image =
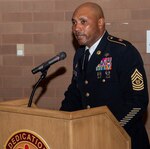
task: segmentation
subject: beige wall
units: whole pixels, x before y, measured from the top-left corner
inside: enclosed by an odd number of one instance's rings
[[[39,74],[33,75],[32,76],[31,69],[52,57],[62,51],[67,52],[67,58],[63,61],[51,66],[48,72],[47,78],[43,82],[36,92],[34,98],[37,102],[39,106],[45,108],[58,109],[63,98],[64,98],[63,94],[70,82],[72,71],[72,60],[75,50],[72,43],[71,24],[71,16],[73,11],[77,6],[86,0],[0,0],[0,101],[27,97],[29,98],[33,86],[40,76]],[[149,90],[150,92],[150,54],[146,54],[146,30],[150,29],[150,1],[148,0],[93,0],[93,2],[97,2],[103,7],[109,33],[116,36],[126,39],[133,43],[139,50],[143,58],[148,80]],[[16,44],[24,44],[25,48],[25,56],[16,56]],[[150,114],[148,114],[146,124],[147,129],[150,135]],[[150,111],[150,107],[149,105],[148,111]]]

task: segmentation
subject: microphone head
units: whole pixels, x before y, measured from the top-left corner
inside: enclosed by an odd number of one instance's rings
[[[61,52],[59,55],[59,59],[60,58],[59,60],[61,60],[65,59],[67,55],[65,52]]]

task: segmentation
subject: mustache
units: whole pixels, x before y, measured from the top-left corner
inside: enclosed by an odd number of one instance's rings
[[[84,36],[85,34],[81,32],[74,32],[74,35],[77,36]]]

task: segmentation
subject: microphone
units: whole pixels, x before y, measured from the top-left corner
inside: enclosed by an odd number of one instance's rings
[[[57,62],[66,58],[66,53],[64,52],[60,52],[59,54],[47,61],[38,66],[33,69],[32,68],[32,73],[35,74],[40,71],[42,72],[49,68],[51,65]]]

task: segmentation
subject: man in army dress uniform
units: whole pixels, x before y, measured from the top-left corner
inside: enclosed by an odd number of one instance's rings
[[[65,93],[65,98],[62,102],[60,110],[68,111],[72,111],[106,105],[111,111],[130,136],[131,137],[132,149],[149,149],[149,142],[148,138],[142,119],[142,117],[147,108],[148,102],[148,93],[146,76],[144,71],[143,62],[139,53],[133,45],[127,41],[109,35],[105,28],[105,24],[103,12],[100,6],[94,3],[88,2],[81,5],[77,8],[73,14],[72,19],[72,30],[74,35],[80,46],[80,48],[76,52],[74,57],[73,66],[73,75],[71,83]],[[85,53],[89,53],[88,60],[88,64],[86,61],[86,57]]]

